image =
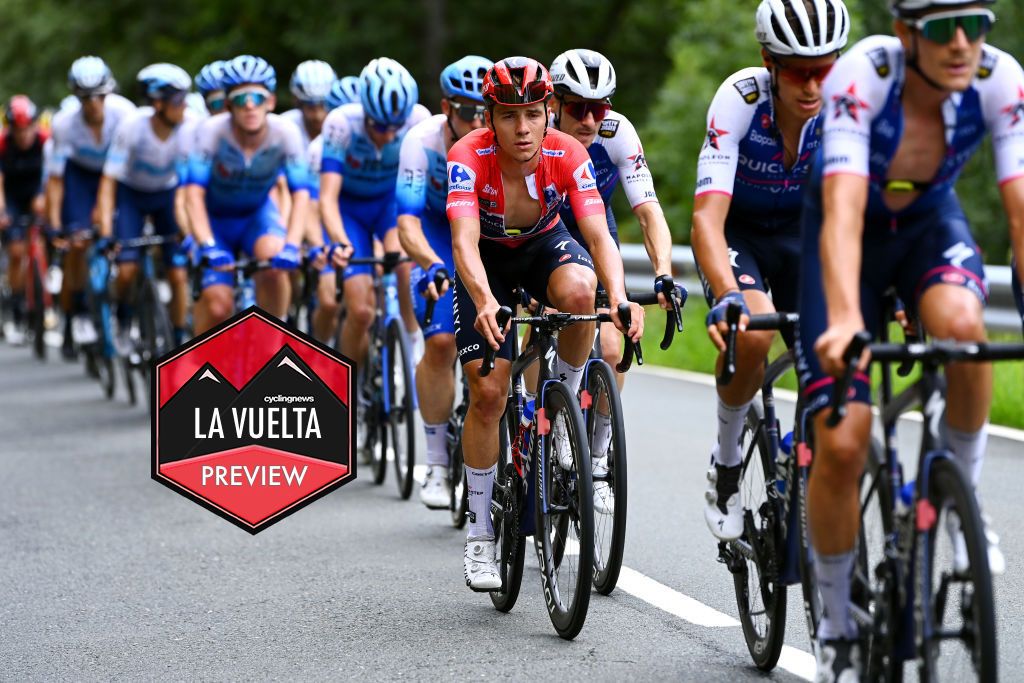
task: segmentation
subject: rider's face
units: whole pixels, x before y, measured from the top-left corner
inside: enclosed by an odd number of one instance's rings
[[[261,131],[266,124],[267,114],[274,109],[276,102],[275,97],[263,88],[253,86],[237,88],[228,94],[227,103],[227,108],[231,115],[233,124],[246,133],[252,134]],[[262,99],[261,103],[257,104],[257,101]]]
[[[167,121],[174,126],[181,124],[184,119],[186,107],[184,100],[178,103],[174,103],[170,101],[155,101],[153,104],[155,110],[161,112]]]
[[[766,56],[766,65],[772,70],[777,93],[776,104],[799,120],[809,120],[820,112],[822,105],[822,82],[837,58],[837,53],[820,57],[777,57]]]
[[[497,142],[501,150],[518,162],[527,162],[536,156],[542,143],[547,123],[547,110],[545,104],[539,102],[534,104],[514,106],[495,105],[489,114]]]
[[[957,28],[951,40],[946,43],[938,43],[924,37],[921,33],[898,20],[895,24],[896,33],[900,38],[908,55],[916,48],[918,67],[926,76],[943,90],[952,92],[963,91],[969,87],[975,76],[979,67],[985,37],[981,36],[973,42],[968,39],[962,27]]]
[[[322,130],[322,126],[328,112],[325,105],[321,103],[304,103],[299,103],[299,108],[302,114],[303,122],[308,130],[318,133]]]
[[[459,115],[463,112],[475,112],[477,106],[482,106],[480,102],[460,96],[449,99],[442,99],[441,104],[442,113],[448,118],[454,130],[456,139],[460,139],[469,133],[483,126],[484,122],[483,117],[474,117],[471,121],[467,121]]]
[[[104,112],[105,95],[93,95],[79,98],[83,117],[86,122],[92,124],[97,124],[102,120]]]
[[[598,106],[607,106],[605,101],[589,100],[574,95],[568,94],[561,97],[554,98],[552,102],[552,109],[558,118],[560,130],[573,136],[585,147],[589,147],[593,143],[604,114],[598,113],[599,118],[595,118],[593,107]],[[583,119],[578,118],[572,114],[579,104],[591,104],[591,107],[584,108]]]

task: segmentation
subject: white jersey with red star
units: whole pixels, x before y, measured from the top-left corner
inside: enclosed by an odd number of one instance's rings
[[[906,179],[888,178],[888,169],[903,136],[904,124],[901,97],[906,70],[902,44],[896,37],[872,36],[859,42],[839,59],[823,86],[825,121],[823,139],[823,171],[826,176],[841,172],[870,178],[870,211],[884,208],[882,193],[888,182]],[[991,132],[999,184],[1024,176],[1024,71],[1012,55],[985,44],[976,77],[965,91],[951,94],[944,103],[942,110],[946,125],[946,154],[935,176],[922,190],[922,194],[914,203],[915,211],[940,200],[952,189],[963,167],[980,145],[986,132]]]

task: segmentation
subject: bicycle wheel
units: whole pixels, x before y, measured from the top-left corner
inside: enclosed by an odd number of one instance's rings
[[[798,559],[805,618],[812,652],[817,650],[817,634],[823,610],[814,567],[814,555],[810,539],[807,504],[808,488],[812,462],[810,454],[813,448],[813,430],[803,435],[795,428],[795,461],[790,468],[791,505],[798,505],[797,513],[799,540]],[[798,427],[803,410],[803,403],[798,400],[796,414]],[[807,462],[802,462],[801,449],[807,449]]]
[[[740,444],[743,457],[739,488],[745,528],[739,539],[728,543],[728,564],[733,577],[737,606],[743,633],[750,654],[757,668],[763,671],[771,671],[778,662],[785,635],[787,586],[778,579],[783,550],[782,507],[775,489],[775,464],[765,428],[761,404],[755,401],[747,412]]]
[[[509,447],[508,416],[516,414],[511,402],[499,425],[499,455],[496,471],[491,510],[502,588],[489,594],[496,609],[503,612],[509,612],[516,603],[521,587],[525,556],[526,538],[520,531],[520,520],[525,511],[524,481],[518,474],[511,462]]]
[[[626,527],[627,499],[627,466],[625,434],[621,404],[617,385],[610,367],[603,361],[590,362],[587,372],[586,400],[590,405],[585,418],[589,443],[599,448],[604,444],[596,444],[595,440],[599,419],[610,420],[610,437],[606,451],[594,458],[593,447],[591,465],[599,464],[604,456],[606,473],[593,475],[594,488],[606,486],[607,498],[601,506],[595,497],[594,524],[595,545],[593,586],[598,593],[608,596],[615,588],[622,564]]]
[[[992,579],[989,566],[987,542],[976,499],[958,464],[950,458],[936,457],[930,461],[927,496],[916,504],[916,527],[928,527],[918,535],[916,564],[916,589],[922,592],[915,602],[915,627],[920,650],[920,676],[923,681],[997,681],[997,647]],[[951,531],[960,528],[967,565],[957,568]]]
[[[451,420],[448,425],[449,481],[450,508],[452,523],[455,528],[460,529],[464,527],[467,518],[468,504],[468,490],[465,473],[461,436],[461,420]]]
[[[161,300],[154,280],[146,276],[139,287],[138,306],[140,341],[142,356],[137,366],[144,381],[144,389],[149,399],[149,407],[151,414],[155,408],[152,402],[154,394],[150,389],[152,378],[152,371],[155,361],[173,348],[173,328],[168,311]]]
[[[415,459],[415,430],[416,426],[414,398],[415,386],[414,375],[412,371],[410,351],[411,347],[401,320],[398,318],[391,320],[387,328],[388,361],[387,369],[390,403],[388,417],[398,491],[403,500],[409,499],[413,490]]]
[[[367,363],[360,372],[357,419],[359,423],[357,428],[362,437],[362,460],[370,465],[374,485],[382,484],[386,475],[389,425],[382,419],[381,354],[372,340],[368,350]]]
[[[536,469],[536,491],[535,500],[537,519],[535,546],[541,570],[544,597],[552,624],[561,638],[572,639],[580,632],[587,616],[593,571],[594,538],[592,477],[589,449],[584,423],[576,399],[561,381],[545,384],[543,407],[551,429],[542,439]],[[543,425],[538,423],[538,434]]]
[[[33,305],[28,317],[33,335],[33,352],[38,359],[45,360],[47,353],[45,342],[45,325],[44,284],[45,280],[38,260],[32,257],[31,261],[33,301]]]
[[[899,569],[895,558],[886,558],[886,542],[893,529],[893,506],[891,482],[880,442],[872,438],[869,447],[868,459],[860,484],[860,522],[856,561],[851,579],[851,612],[861,631],[865,664],[868,680],[886,681],[890,683],[902,680],[903,661],[894,655],[899,624]]]

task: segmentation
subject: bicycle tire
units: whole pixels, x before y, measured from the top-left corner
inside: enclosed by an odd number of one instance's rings
[[[416,423],[413,393],[417,390],[411,364],[410,345],[401,319],[397,318],[390,321],[387,327],[388,362],[387,377],[391,405],[388,417],[398,491],[401,498],[407,501],[411,496],[414,482],[415,452],[416,440],[415,436]]]
[[[544,386],[543,408],[551,429],[541,440],[540,456],[535,468],[537,525],[535,537],[535,546],[541,571],[544,599],[551,622],[560,637],[570,640],[576,637],[584,625],[588,610],[593,571],[594,538],[592,476],[589,450],[584,423],[577,400],[564,383],[550,382]],[[571,452],[572,470],[566,470],[560,466],[556,449],[568,448]],[[574,556],[578,558],[574,569],[570,558],[567,566],[566,559]]]
[[[952,458],[936,457],[930,463],[927,496],[917,503],[916,526],[923,526],[922,516],[930,506],[935,515],[934,524],[920,534],[917,540],[916,583],[921,596],[915,602],[915,625],[919,647],[921,679],[929,681],[960,680],[996,681],[998,668],[996,626],[992,580],[988,559],[988,551],[984,528],[975,496],[960,467]],[[936,546],[950,538],[945,527],[951,510],[957,514],[966,546],[969,568],[963,573],[945,571],[949,565],[948,558],[936,552]],[[936,631],[950,613],[949,580],[962,584],[960,598],[960,615],[965,621],[960,632],[969,657],[965,661],[963,649],[942,647],[953,643],[952,638],[940,638]]]
[[[367,362],[359,385],[361,391],[369,391],[369,400],[364,400],[359,404],[362,409],[357,416],[365,422],[363,449],[370,454],[368,459],[372,475],[372,480],[375,485],[381,485],[385,479],[387,468],[388,428],[386,421],[382,420],[382,391],[376,381],[381,375],[381,354],[372,340],[368,350]]]
[[[521,515],[526,514],[523,481],[516,472],[511,462],[509,447],[510,435],[507,425],[512,421],[508,417],[517,414],[510,398],[509,406],[499,424],[499,458],[496,466],[495,483],[493,488],[491,513],[498,556],[499,574],[502,579],[502,586],[499,590],[489,592],[492,603],[497,610],[508,613],[514,606],[520,593],[524,570],[526,538],[520,531]]]
[[[29,317],[31,327],[33,334],[33,351],[38,360],[46,360],[47,352],[45,342],[45,307],[43,294],[45,285],[45,280],[41,271],[40,262],[35,258],[31,258],[32,281],[34,305]]]
[[[903,661],[894,655],[899,627],[899,588],[896,577],[900,575],[895,559],[886,557],[886,541],[894,527],[892,487],[881,444],[872,437],[869,447],[868,459],[860,483],[860,521],[855,565],[851,583],[851,603],[862,634],[863,659],[868,679],[896,683],[903,679]]]
[[[794,441],[797,449],[794,454],[796,458],[790,469],[791,474],[789,483],[791,494],[795,499],[791,499],[790,505],[796,504],[798,508],[797,514],[799,539],[798,558],[799,571],[805,618],[812,651],[817,651],[817,635],[823,607],[818,589],[808,523],[807,497],[810,474],[813,463],[801,465],[799,451],[802,444],[813,451],[813,432],[803,435],[794,429],[796,437]],[[798,400],[796,413],[798,426],[803,409],[803,402]]]
[[[780,580],[780,570],[784,549],[782,527],[785,523],[775,487],[775,466],[765,427],[762,406],[756,401],[751,404],[745,417],[740,445],[743,458],[739,487],[744,519],[744,531],[739,539],[728,543],[734,561],[730,566],[740,621],[745,641],[755,666],[762,671],[771,671],[777,664],[785,638],[787,586]],[[764,617],[763,626],[756,617],[760,615]]]
[[[453,526],[457,529],[463,529],[466,523],[468,507],[468,489],[464,466],[464,460],[462,448],[461,433],[457,431],[454,443],[449,442],[449,492],[450,502],[449,507]],[[454,426],[449,422],[450,429]]]
[[[138,310],[140,326],[141,343],[143,354],[139,368],[144,382],[144,389],[149,401],[148,405],[151,415],[156,408],[152,402],[154,394],[150,389],[154,365],[157,359],[169,352],[174,346],[173,326],[167,308],[161,300],[154,280],[144,276],[140,287],[138,298],[139,303]]]
[[[120,357],[120,366],[123,374],[125,386],[128,396],[129,404],[133,406],[137,405],[137,393],[133,374],[135,370],[133,367],[130,359],[125,357]]]
[[[587,372],[587,391],[592,402],[585,416],[588,440],[593,445],[599,407],[606,402],[611,425],[611,437],[607,454],[607,475],[594,480],[594,487],[600,482],[607,483],[611,496],[611,515],[594,510],[594,529],[595,541],[593,587],[599,594],[608,595],[614,591],[621,569],[624,550],[627,514],[627,466],[625,428],[618,386],[612,370],[603,360],[590,362]]]

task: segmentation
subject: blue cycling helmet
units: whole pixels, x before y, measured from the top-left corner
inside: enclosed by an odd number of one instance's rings
[[[335,71],[329,64],[320,60],[308,60],[299,64],[292,75],[290,83],[290,91],[297,100],[304,102],[325,103],[334,82],[337,78]]]
[[[263,58],[250,55],[240,55],[226,62],[224,66],[224,74],[222,80],[223,88],[228,92],[243,85],[252,84],[264,86],[272,93],[276,88],[276,73],[273,67]]]
[[[94,56],[84,56],[74,61],[68,72],[68,84],[70,89],[76,95],[83,96],[112,93],[116,87],[116,82],[109,68],[101,58]]]
[[[406,69],[396,61],[385,57],[372,60],[360,73],[360,99],[365,113],[374,122],[385,125],[400,126],[407,120],[418,100],[418,88],[416,82]]]
[[[224,87],[222,81],[224,73],[224,66],[226,62],[222,60],[216,60],[204,66],[196,75],[194,80],[197,90],[205,96],[207,93],[223,90]]]
[[[191,89],[192,79],[181,67],[167,63],[156,63],[143,68],[137,75],[137,81],[144,96],[149,99],[160,100],[170,97],[177,93],[186,93]]]
[[[335,80],[327,97],[326,102],[328,109],[333,109],[345,104],[360,102],[359,87],[359,78],[355,76],[346,76],[339,79]]]
[[[440,85],[442,92],[446,98],[450,98],[459,96],[483,102],[482,91],[484,77],[493,64],[491,60],[479,56],[468,55],[445,67],[440,76]]]

